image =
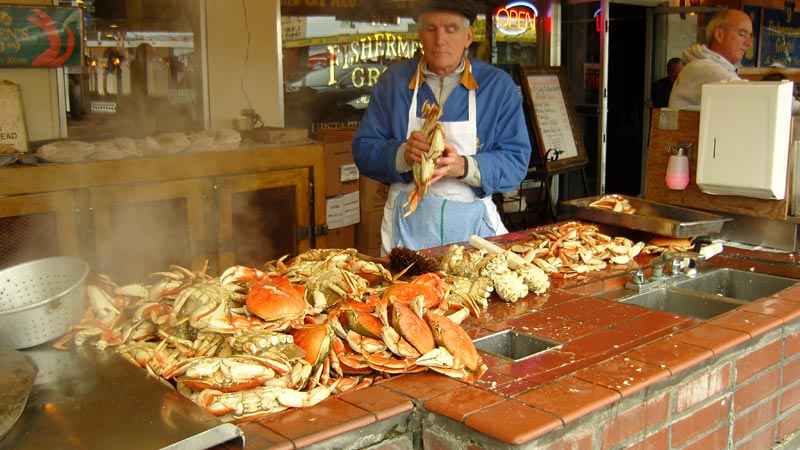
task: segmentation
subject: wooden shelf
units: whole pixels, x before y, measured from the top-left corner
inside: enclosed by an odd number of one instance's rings
[[[268,146],[229,151],[185,153],[170,156],[67,164],[47,164],[39,166],[13,166],[0,169],[0,221],[16,232],[0,238],[0,268],[19,263],[19,241],[38,250],[26,258],[69,254],[83,257],[97,270],[130,282],[143,281],[148,272],[168,269],[169,264],[185,265],[196,271],[208,260],[210,273],[217,273],[234,264],[259,265],[288,253],[295,254],[326,243],[325,236],[313,236],[313,229],[325,225],[325,200],[324,184],[323,145],[312,142],[300,145]],[[36,228],[50,229],[44,236]]]

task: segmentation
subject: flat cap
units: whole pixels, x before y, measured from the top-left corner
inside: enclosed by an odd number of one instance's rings
[[[475,4],[469,0],[417,0],[413,9],[414,17],[418,20],[420,14],[429,11],[450,11],[460,13],[469,20],[471,25],[477,17],[477,10]]]

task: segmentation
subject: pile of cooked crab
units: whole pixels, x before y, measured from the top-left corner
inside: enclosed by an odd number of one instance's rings
[[[570,221],[542,230],[533,230],[527,240],[516,243],[508,249],[512,252],[520,256],[525,262],[529,262],[540,268],[552,278],[570,278],[587,272],[603,270],[610,265],[626,265],[632,263],[639,254],[661,254],[667,252],[687,251],[694,246],[693,238],[677,238],[655,235],[646,243],[642,241],[636,242],[624,236],[610,236],[601,232],[596,225],[574,221]]]
[[[531,237],[530,249],[548,249],[526,260],[511,251],[495,252],[452,245],[441,260],[441,269],[410,276],[404,272],[393,274],[382,265],[352,249],[314,249],[292,258],[272,261],[260,268],[233,266],[217,277],[207,274],[205,266],[196,272],[177,266],[150,275],[150,283],[119,285],[103,274],[87,287],[89,307],[81,320],[55,346],[88,345],[111,350],[163,380],[208,411],[226,420],[317,404],[332,394],[358,389],[395,374],[433,370],[467,382],[479,379],[487,369],[462,323],[468,316],[478,318],[491,297],[507,302],[547,291],[554,263],[540,267],[560,247],[564,253],[582,253],[570,244],[578,235],[593,236],[593,247],[598,248],[596,231],[581,229],[571,233]],[[546,238],[548,245],[535,243]]]
[[[430,369],[464,380],[477,380],[487,368],[460,322],[471,315],[477,318],[494,288],[483,279],[468,280],[436,271],[402,279],[380,264],[361,257],[355,249],[310,250],[288,261],[273,261],[260,268],[233,266],[217,277],[176,266],[167,271],[151,274],[152,283],[119,285],[103,275],[87,288],[89,306],[82,320],[55,345],[64,349],[71,344],[111,348],[128,360],[175,386],[180,392],[224,420],[316,404],[331,394],[359,388],[395,374],[417,372]]]

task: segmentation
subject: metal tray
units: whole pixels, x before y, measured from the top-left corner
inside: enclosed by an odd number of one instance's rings
[[[22,414],[0,443],[0,449],[39,449],[82,450],[98,448],[121,448],[133,450],[179,450],[221,448],[221,444],[230,442],[232,448],[244,448],[244,432],[233,423],[225,423],[173,389],[109,349],[102,351],[90,346],[80,347],[66,351],[54,349],[51,342],[20,351],[31,358],[38,368],[32,389]]]
[[[690,209],[659,203],[632,197],[624,196],[635,210],[631,213],[616,212],[593,207],[589,205],[604,196],[594,196],[585,198],[570,200],[562,202],[565,211],[571,213],[573,217],[586,221],[618,226],[652,233],[665,236],[682,238],[713,235],[720,232],[725,221],[732,220],[721,216]]]

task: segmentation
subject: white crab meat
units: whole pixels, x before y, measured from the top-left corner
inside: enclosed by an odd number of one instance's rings
[[[486,255],[479,264],[479,275],[493,278],[491,276],[503,274],[509,270],[508,263],[508,256],[504,253],[497,253],[499,254]]]
[[[543,270],[531,264],[528,264],[517,269],[516,272],[522,277],[523,281],[527,286],[529,290],[535,294],[543,294],[549,287],[549,278]]]
[[[523,279],[518,273],[509,270],[500,274],[495,274],[490,277],[492,279],[496,292],[501,299],[509,303],[515,302],[524,297],[529,293],[529,290]]]

